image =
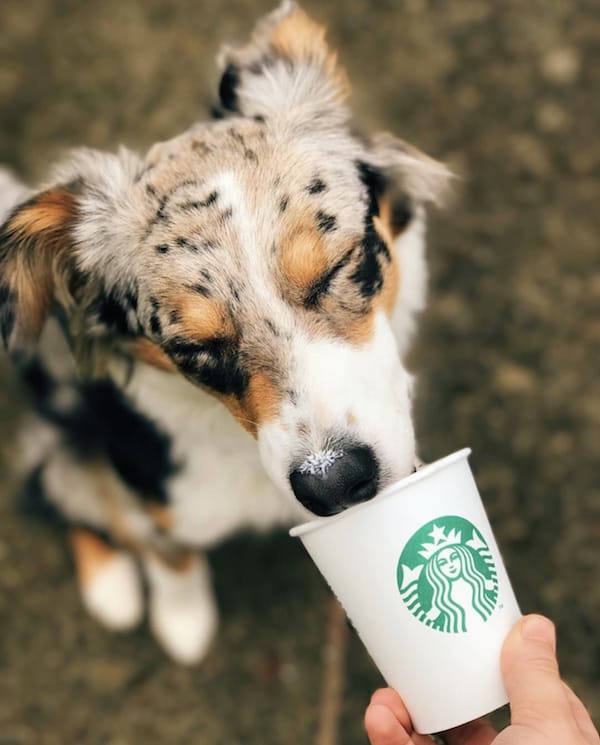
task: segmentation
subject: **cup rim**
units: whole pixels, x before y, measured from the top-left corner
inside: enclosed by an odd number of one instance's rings
[[[420,468],[416,471],[402,479],[388,486],[373,498],[348,509],[336,515],[327,517],[320,517],[293,527],[289,531],[290,537],[300,537],[305,534],[333,524],[373,505],[403,490],[417,482],[428,478],[442,469],[459,460],[467,458],[472,452],[470,447],[465,447]]]

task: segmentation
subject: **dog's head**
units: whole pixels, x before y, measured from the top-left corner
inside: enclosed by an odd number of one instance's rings
[[[424,203],[437,200],[449,175],[444,167],[402,142],[386,135],[367,142],[352,134],[345,104],[346,80],[324,40],[323,30],[294,5],[286,3],[260,23],[248,47],[222,53],[221,119],[197,125],[174,140],[154,146],[144,158],[122,150],[117,156],[88,151],[77,153],[58,170],[51,185],[13,210],[0,235],[0,320],[5,344],[14,355],[25,355],[40,332],[48,313],[59,304],[75,341],[107,343],[188,380],[218,397],[257,440],[265,467],[276,484],[316,514],[330,514],[373,496],[377,489],[411,471],[415,458],[408,375],[402,364],[391,324],[404,268],[399,261],[400,242],[421,240]]]

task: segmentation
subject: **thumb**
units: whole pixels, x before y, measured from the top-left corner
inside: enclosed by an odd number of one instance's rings
[[[512,724],[530,726],[537,726],[543,722],[547,725],[553,721],[560,722],[570,715],[569,703],[560,677],[556,655],[556,644],[555,629],[553,623],[542,616],[533,615],[522,618],[513,628],[504,645],[502,656],[502,665],[503,675],[510,702]]]

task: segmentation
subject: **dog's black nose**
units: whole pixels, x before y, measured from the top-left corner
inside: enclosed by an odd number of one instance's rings
[[[330,450],[312,455],[302,464],[290,473],[290,481],[294,494],[304,507],[320,517],[335,514],[354,504],[369,500],[376,494],[379,480],[379,467],[374,452],[368,446],[353,446],[347,449]]]

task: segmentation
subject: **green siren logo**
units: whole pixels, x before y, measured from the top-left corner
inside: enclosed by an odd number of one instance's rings
[[[455,516],[445,516],[429,522],[418,530],[407,543],[400,557],[397,570],[398,587],[405,604],[413,615],[426,625],[443,632],[454,633],[466,632],[488,620],[496,605],[498,594],[498,582],[496,569],[490,550],[481,533],[468,520]]]

